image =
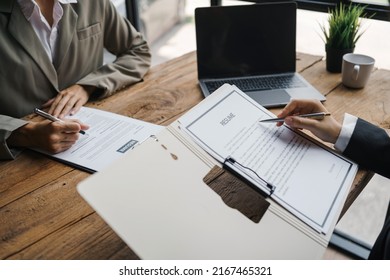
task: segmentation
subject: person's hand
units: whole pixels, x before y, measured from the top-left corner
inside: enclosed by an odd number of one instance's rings
[[[89,128],[89,125],[83,124],[76,120],[67,120],[63,122],[53,122],[46,120],[39,122],[30,122],[14,131],[7,140],[7,144],[12,147],[32,147],[41,149],[53,153],[58,153],[68,149],[80,138],[80,130],[85,130]]]
[[[324,117],[323,119],[317,119],[303,118],[295,116],[294,115],[313,113],[322,112],[327,112],[326,108],[323,105],[320,101],[316,100],[303,99],[301,100],[297,99],[293,99],[286,106],[276,117],[285,118],[284,122],[288,125],[293,128],[300,129],[306,129],[312,132],[316,136],[322,140],[327,142],[334,143],[336,142],[341,130],[342,125],[338,122],[331,116]],[[280,126],[284,123],[280,122],[276,126]]]
[[[73,115],[78,112],[81,107],[87,102],[91,94],[95,88],[91,86],[74,85],[70,87],[59,92],[55,98],[51,99],[41,106],[44,108],[49,108],[48,113],[52,115],[61,119],[68,115]]]

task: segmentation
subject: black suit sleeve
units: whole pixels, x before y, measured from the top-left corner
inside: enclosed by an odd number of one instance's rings
[[[358,119],[356,126],[349,143],[344,152],[344,155],[356,162],[362,167],[373,171],[390,179],[390,139],[386,131],[372,124],[361,119]]]
[[[386,131],[372,124],[361,119],[358,119],[357,123],[349,143],[343,154],[356,162],[361,166],[365,168],[373,171],[390,179],[390,139]],[[384,226],[375,242],[368,259],[390,259],[390,215],[389,209]]]

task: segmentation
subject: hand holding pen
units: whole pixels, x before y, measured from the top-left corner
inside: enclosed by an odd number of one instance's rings
[[[43,115],[46,119],[50,119],[51,123],[46,120],[42,121],[29,121],[22,125],[11,133],[7,140],[7,144],[11,147],[26,148],[35,148],[52,153],[58,153],[66,150],[73,146],[80,137],[80,131],[90,128],[88,126],[77,121],[73,120],[67,121],[63,121],[59,119],[47,116],[46,113],[44,114],[39,109],[35,111],[38,114]]]
[[[39,115],[46,119],[50,120],[54,122],[66,123],[64,121],[44,111],[37,108],[35,108],[34,112]],[[81,130],[79,130],[79,133],[84,135],[85,133],[85,131]]]
[[[75,144],[78,139],[80,134],[85,134],[84,130],[89,128],[88,126],[79,122],[75,120],[64,121],[49,114],[39,109],[35,109],[35,113],[54,123],[52,124],[45,122],[30,122],[28,126],[32,126],[33,135],[31,135],[33,146],[41,148],[52,153],[56,153],[64,151],[68,149]]]
[[[341,124],[334,119],[320,101],[316,100],[302,99],[303,100],[293,99],[278,115],[277,126],[280,126],[284,123],[293,128],[300,129],[307,129],[322,140],[331,143],[335,143],[341,131]]]

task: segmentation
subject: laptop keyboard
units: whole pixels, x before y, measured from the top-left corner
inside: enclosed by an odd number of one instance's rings
[[[236,86],[243,91],[266,90],[285,88],[293,88],[305,86],[305,85],[299,78],[294,75],[284,75],[282,76],[260,77],[231,79],[229,80],[226,79],[217,81],[206,81],[205,83],[210,92],[213,92],[225,83],[228,83]]]

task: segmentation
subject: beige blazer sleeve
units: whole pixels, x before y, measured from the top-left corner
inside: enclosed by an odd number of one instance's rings
[[[56,64],[60,81],[65,80],[66,75],[77,72],[78,68],[85,64],[90,64],[90,68],[85,70],[85,75],[79,75],[75,76],[75,83],[86,85],[92,85],[102,89],[103,94],[99,97],[104,97],[111,94],[124,86],[140,81],[150,67],[151,57],[150,50],[147,43],[138,31],[136,31],[129,21],[120,16],[110,0],[101,0],[97,1],[93,0],[82,0],[77,5],[77,22],[79,23],[82,15],[89,15],[85,20],[88,24],[78,24],[76,31],[73,35],[74,39],[69,47],[67,47],[68,40],[66,38],[72,36],[61,36],[61,43],[59,49],[59,55]],[[75,10],[69,4],[67,13],[71,19],[64,22],[63,29],[65,33],[74,31],[72,24],[76,16]],[[102,66],[103,62],[103,49],[105,48],[116,56],[116,60],[112,63]],[[91,65],[91,58],[96,63]],[[62,87],[70,86],[64,84]]]
[[[13,159],[19,154],[21,150],[19,149],[13,149],[8,147],[6,141],[6,139],[11,135],[12,131],[26,124],[27,122],[23,120],[6,116],[2,115],[0,115],[0,140],[1,138],[0,147],[0,159],[2,160],[6,160]]]
[[[8,159],[14,157],[6,143],[7,137],[16,129],[25,124],[20,118],[32,113],[35,107],[39,107],[49,99],[54,97],[60,91],[74,84],[92,85],[100,89],[94,96],[100,98],[107,96],[128,85],[141,81],[150,66],[151,56],[148,44],[126,19],[119,15],[110,0],[79,0],[77,4],[67,4],[63,5],[64,14],[60,24],[56,58],[51,62],[29,22],[25,18],[16,0],[1,0],[0,5],[0,112],[0,159]],[[118,58],[112,63],[103,66],[103,57],[104,47]]]

